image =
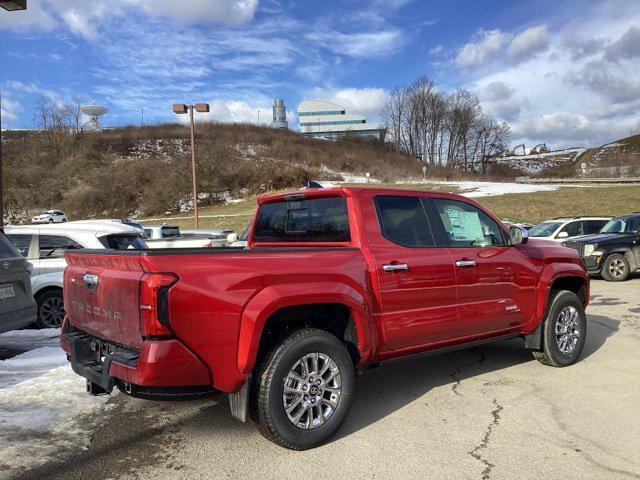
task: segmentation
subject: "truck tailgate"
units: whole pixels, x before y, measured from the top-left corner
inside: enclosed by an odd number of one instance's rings
[[[138,255],[119,255],[76,253],[67,253],[65,257],[68,264],[64,276],[64,303],[71,325],[97,337],[130,347],[141,348],[142,338],[140,324],[140,303],[139,298],[140,280],[144,272]]]

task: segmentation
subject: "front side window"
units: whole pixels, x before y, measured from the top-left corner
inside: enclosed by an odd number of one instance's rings
[[[636,217],[630,217],[616,218],[612,219],[602,228],[601,233],[628,234],[635,234],[640,233],[640,216]]]
[[[24,257],[28,257],[31,242],[32,238],[32,235],[24,234],[7,234],[7,237],[15,247],[19,250],[20,254]]]
[[[376,196],[374,200],[381,232],[384,237],[397,244],[408,247],[434,247],[433,235],[421,199],[413,196]]]
[[[496,222],[483,212],[470,204],[454,200],[433,198],[433,201],[443,225],[451,246],[460,247],[477,246],[477,247],[506,245],[507,243],[502,231]]]
[[[61,235],[39,235],[39,255],[41,259],[54,258],[59,258],[64,256],[64,254],[67,250],[80,249],[84,247],[67,236]]]
[[[253,234],[253,242],[350,242],[350,234],[346,200],[342,197],[332,197],[328,198],[304,199],[293,201],[286,201],[261,205],[258,211]]]

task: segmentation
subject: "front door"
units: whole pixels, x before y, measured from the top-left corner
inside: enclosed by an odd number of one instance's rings
[[[432,198],[432,223],[443,232],[450,249],[457,280],[458,314],[458,328],[460,337],[467,337],[510,330],[516,328],[530,320],[533,313],[536,283],[536,272],[523,245],[510,245],[505,231],[486,213],[475,206],[465,202],[446,198]]]
[[[369,199],[363,199],[364,217],[378,219],[367,224],[367,238],[375,263],[376,276],[378,281],[379,313],[382,338],[382,350],[399,350],[446,341],[456,336],[456,305],[455,272],[448,248],[436,248],[431,227],[426,214],[424,198],[417,195],[378,195]]]

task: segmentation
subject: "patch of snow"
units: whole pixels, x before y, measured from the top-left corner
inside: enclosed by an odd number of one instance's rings
[[[67,456],[73,449],[86,448],[95,428],[104,416],[95,416],[93,422],[86,419],[87,414],[106,411],[107,396],[93,397],[86,393],[84,379],[73,372],[66,359],[66,354],[58,344],[59,329],[13,331],[0,335],[0,344],[4,347],[34,348],[27,352],[0,362],[0,473],[0,478],[14,476],[17,471],[41,465],[49,461]]]
[[[507,182],[491,182],[469,181],[435,181],[431,183],[456,186],[462,190],[461,195],[471,198],[476,197],[502,195],[512,193],[530,193],[540,191],[550,191],[557,190],[560,186],[556,185],[534,184],[523,184]]]

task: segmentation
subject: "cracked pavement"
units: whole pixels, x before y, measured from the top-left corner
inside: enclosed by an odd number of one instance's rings
[[[113,398],[112,418],[96,432],[88,451],[69,452],[69,461],[49,465],[15,478],[175,478],[240,478],[283,479],[325,475],[328,471],[342,478],[554,479],[559,478],[601,479],[640,479],[640,278],[617,284],[593,280],[586,347],[578,363],[562,370],[537,363],[518,339],[458,352],[395,363],[372,370],[357,380],[357,391],[352,411],[336,437],[328,445],[305,452],[292,452],[273,445],[261,437],[252,426],[231,419],[226,396],[195,402],[148,402],[119,395]]]

